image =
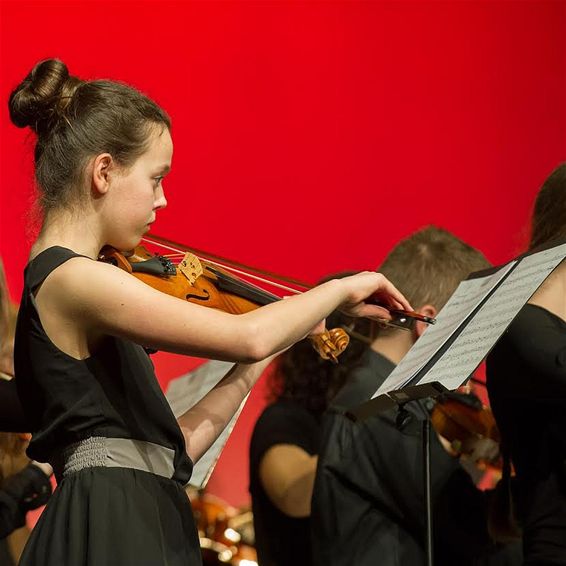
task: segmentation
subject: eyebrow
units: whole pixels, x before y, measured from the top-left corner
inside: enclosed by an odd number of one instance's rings
[[[158,172],[163,174],[167,173],[171,170],[171,166],[167,164],[165,165],[164,165],[158,169]]]

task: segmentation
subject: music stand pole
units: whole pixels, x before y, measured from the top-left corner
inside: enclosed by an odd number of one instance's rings
[[[433,521],[432,504],[431,471],[431,425],[429,417],[423,420],[422,433],[423,462],[425,503],[426,515],[426,562],[427,566],[433,566]]]

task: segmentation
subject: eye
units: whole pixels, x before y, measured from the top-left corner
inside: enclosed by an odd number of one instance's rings
[[[165,176],[158,176],[153,179],[155,187],[156,189],[160,185],[164,177]]]

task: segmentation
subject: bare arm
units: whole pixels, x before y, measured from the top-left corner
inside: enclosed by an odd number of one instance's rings
[[[252,387],[273,358],[273,356],[263,361],[251,364],[236,364],[219,383],[194,406],[177,419],[185,439],[187,452],[195,463],[213,443],[227,425]]]
[[[265,453],[260,462],[259,475],[263,487],[271,501],[277,508],[288,516],[297,518],[310,516],[312,496],[318,457],[309,454],[298,446],[287,444],[278,444],[273,446]]]
[[[274,303],[242,315],[233,315],[184,301],[155,290],[115,267],[83,258],[72,258],[50,274],[37,294],[37,300],[43,325],[50,338],[65,352],[80,357],[88,357],[89,344],[80,344],[80,336],[73,336],[73,330],[78,324],[87,341],[104,334],[121,336],[143,345],[166,351],[224,360],[249,362],[261,360],[303,338],[336,307],[341,306],[355,316],[372,316],[386,319],[388,315],[384,309],[363,303],[363,298],[380,291],[390,298],[393,305],[408,308],[407,302],[382,275],[371,273],[330,281],[301,295]]]

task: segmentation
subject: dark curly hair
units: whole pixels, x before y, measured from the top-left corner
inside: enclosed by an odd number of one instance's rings
[[[367,319],[353,319],[335,310],[327,319],[327,329],[341,327],[350,334],[350,344],[340,356],[338,365],[321,358],[312,347],[309,341],[304,340],[297,343],[279,357],[276,367],[269,380],[269,401],[291,400],[316,416],[320,416],[328,407],[329,403],[350,377],[352,370],[361,365],[363,353],[368,349],[371,338],[364,338],[371,335],[375,323]]]

